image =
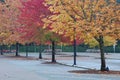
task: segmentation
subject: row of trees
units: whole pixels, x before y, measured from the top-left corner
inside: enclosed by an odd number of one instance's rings
[[[104,52],[104,46],[113,45],[116,41],[116,40],[120,39],[120,4],[114,0],[51,0],[6,0],[0,4],[0,43],[1,45],[6,44],[16,44],[20,43],[23,44],[27,44],[33,42],[39,45],[44,44],[52,44],[52,62],[55,62],[55,48],[54,46],[57,41],[58,44],[62,42],[66,44],[73,44],[74,41],[74,46],[76,46],[76,42],[78,44],[85,42],[84,43],[94,46],[98,45],[100,49],[101,57],[101,71],[105,71],[106,70],[106,66]],[[16,55],[18,55],[17,52]]]

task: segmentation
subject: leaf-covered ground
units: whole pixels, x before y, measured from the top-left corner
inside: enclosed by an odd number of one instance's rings
[[[120,71],[111,71],[113,70],[109,71],[105,71],[95,70],[72,70],[74,71],[70,71],[68,72],[81,74],[83,73],[88,74],[114,74],[117,75],[115,74],[120,75]]]

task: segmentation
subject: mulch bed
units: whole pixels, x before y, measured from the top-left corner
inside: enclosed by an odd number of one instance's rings
[[[48,61],[41,63],[43,64],[59,64],[56,62],[46,62]]]
[[[70,73],[74,73],[83,74],[81,73],[86,74],[115,74],[120,75],[120,71],[111,71],[113,70],[109,71],[105,71],[95,70],[72,70],[74,71],[69,71]]]

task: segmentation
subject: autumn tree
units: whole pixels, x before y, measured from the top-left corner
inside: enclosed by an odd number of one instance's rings
[[[1,13],[1,19],[0,17],[1,21],[0,19],[1,23],[1,27],[0,27],[2,32],[0,33],[4,33],[4,31],[6,35],[1,35],[1,36],[5,38],[0,39],[4,41],[0,41],[3,43],[1,44],[9,45],[16,44],[16,56],[18,56],[18,44],[17,44],[20,40],[19,36],[21,35],[17,32],[17,28],[21,25],[17,22],[17,18],[19,14],[19,9],[17,8],[21,5],[19,0],[4,0],[4,3],[2,3],[2,7],[0,8],[1,10],[0,9]],[[5,37],[6,36],[6,39]]]
[[[21,33],[21,40],[22,44],[26,45],[33,42],[37,44],[42,44],[43,40],[42,42],[44,33],[43,31],[44,31],[41,27],[42,23],[43,24],[40,20],[40,15],[42,11],[42,10],[38,8],[41,6],[41,1],[43,0],[39,1],[41,0],[37,1],[33,0],[29,1],[31,0],[26,1],[20,0],[22,5],[22,6],[19,7],[20,13],[18,20],[18,22],[22,25],[18,28],[18,32]],[[26,55],[27,57],[27,53],[26,51]]]
[[[6,5],[5,7],[4,3],[0,2],[0,18],[1,16],[0,21],[0,40],[1,50],[1,54],[3,54],[2,49],[2,45],[3,45],[5,40],[9,35],[9,31],[7,25],[6,27],[7,23],[8,19],[7,20],[8,16],[6,16],[7,12],[6,14],[4,9],[6,9]]]
[[[84,38],[84,41],[87,42],[91,39],[94,39],[99,45],[101,56],[101,71],[105,71],[106,69],[106,65],[104,53],[104,39],[105,37],[109,37],[115,41],[115,40],[120,38],[120,27],[119,29],[120,23],[119,25],[120,19],[120,4],[115,1],[117,0],[51,0],[45,0],[47,5],[49,6],[50,11],[54,13],[54,15],[50,16],[49,19],[53,21],[45,23],[47,24],[51,24],[54,31],[60,34],[66,33],[66,35],[70,35],[70,34],[74,33],[73,30],[75,27],[76,31],[76,36],[79,36],[79,38]],[[78,35],[81,34],[81,36]]]
[[[45,1],[43,0],[33,0],[29,1],[26,2],[22,1],[21,2],[23,6],[20,7],[20,8],[21,13],[19,17],[19,22],[22,24],[24,24],[18,29],[21,34],[22,32],[21,38],[26,42],[35,42],[36,44],[40,44],[40,45],[44,44],[48,41],[51,41],[53,45],[52,58],[52,62],[55,62],[55,58],[54,53],[55,55],[54,51],[55,53],[54,46],[55,46],[54,43],[56,41],[55,38],[53,40],[53,36],[55,36],[54,34],[49,32],[49,28],[45,29],[44,27],[43,29],[44,22],[41,20],[44,18],[51,14],[51,13],[48,9],[48,7],[44,6],[43,2]],[[41,54],[41,50],[39,54],[41,56],[38,57],[42,56],[40,54]]]

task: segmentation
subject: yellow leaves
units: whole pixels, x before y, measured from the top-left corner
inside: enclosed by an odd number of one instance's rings
[[[54,5],[60,0],[45,0],[45,2],[49,5],[54,4]]]
[[[105,46],[109,46],[113,45],[116,41],[116,39],[112,37],[108,36],[106,36],[104,37],[104,41],[105,45],[104,43]]]
[[[0,37],[6,37],[8,35],[5,33],[0,33]]]
[[[58,21],[59,20],[63,22],[68,22],[72,20],[68,14],[62,14],[57,17],[59,17]]]
[[[94,47],[99,45],[99,43],[94,39],[96,38],[91,37],[93,36],[87,35],[85,39],[84,40],[86,45],[87,43],[90,47]],[[109,36],[105,36],[104,39],[104,46],[109,46],[113,45],[116,41],[116,39],[114,39],[114,38]]]
[[[54,13],[58,13],[62,11],[61,10],[62,6],[57,6],[56,8],[52,6],[51,7],[50,5],[49,10]]]
[[[53,22],[46,18],[43,18],[42,21],[45,22],[43,27],[44,29],[49,26],[49,25]]]
[[[64,28],[65,26],[60,22],[56,22],[52,24],[52,26],[53,30],[51,31],[61,34],[65,33],[64,32],[67,28],[68,27]]]
[[[87,33],[84,37],[83,35],[85,44],[87,44],[91,47],[94,47],[98,45],[98,43],[95,39],[95,38],[92,37],[92,35]]]
[[[6,44],[5,41],[10,35],[10,33],[6,32],[5,30],[4,32],[0,32],[0,43],[2,43]]]
[[[120,5],[116,5],[116,0],[51,0],[45,0],[50,4],[50,8],[52,12],[59,12],[59,14],[54,14],[54,15],[50,17],[53,21],[51,26],[52,26],[54,32],[56,32],[60,34],[65,34],[65,36],[70,36],[73,41],[73,33],[74,35],[73,29],[75,26],[76,30],[76,35],[77,37],[80,33],[82,35],[79,38],[81,37],[84,38],[86,43],[90,43],[93,47],[95,43],[96,44],[98,45],[98,44],[94,38],[95,37],[101,35],[105,36],[105,41],[107,44],[105,45],[111,45],[113,41],[114,43],[114,38],[116,39],[117,36],[115,34],[117,30],[117,35],[120,31],[116,26],[120,27],[120,24],[116,24],[116,20],[120,20]],[[112,35],[111,37],[109,36]],[[120,33],[119,34],[120,36]],[[109,40],[111,41],[108,41]]]
[[[61,10],[62,6],[59,4],[61,4],[60,0],[51,0],[53,1],[49,0],[45,0],[46,4],[44,5],[51,5],[53,6],[49,6],[49,10],[54,13],[58,13],[61,12],[62,8]]]
[[[50,20],[54,21],[60,18],[58,17],[60,16],[54,15],[53,15],[49,17],[50,19]]]

